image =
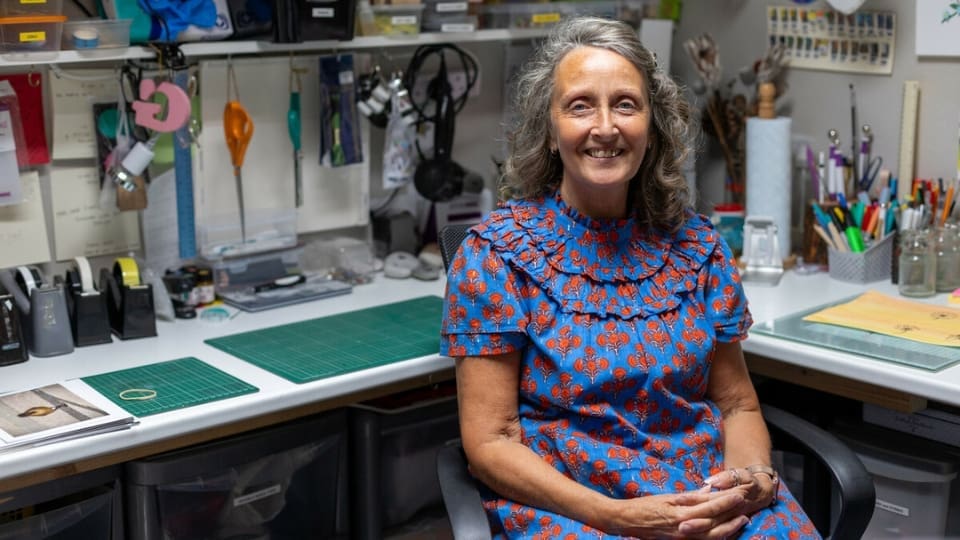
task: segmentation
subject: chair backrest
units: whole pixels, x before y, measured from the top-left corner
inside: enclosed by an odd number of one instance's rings
[[[459,246],[466,237],[469,230],[474,224],[451,224],[442,228],[438,235],[439,246],[443,263],[445,269],[449,268],[449,262],[455,254]]]

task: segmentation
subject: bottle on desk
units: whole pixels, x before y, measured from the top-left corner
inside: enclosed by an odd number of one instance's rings
[[[898,261],[898,287],[900,295],[912,297],[926,297],[934,295],[936,291],[936,258],[933,238],[928,230],[914,230],[908,229],[900,232],[900,253]]]
[[[936,262],[936,292],[951,292],[960,287],[960,225],[949,223],[945,223],[935,229],[934,233]]]

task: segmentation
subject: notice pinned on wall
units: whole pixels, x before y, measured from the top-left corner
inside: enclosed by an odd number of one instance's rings
[[[20,175],[22,202],[15,205],[0,207],[0,247],[0,267],[9,267],[46,262],[50,260],[50,254],[45,217],[39,182],[39,175],[35,170]]]
[[[93,256],[117,253],[140,249],[140,230],[137,212],[122,212],[117,209],[102,209],[99,203],[100,193],[100,180],[96,166],[84,167],[56,167],[51,170],[51,186],[56,260],[66,260],[79,256]]]
[[[97,158],[97,143],[93,111],[93,103],[116,102],[120,91],[118,76],[114,70],[76,70],[71,78],[55,76],[50,76],[50,89],[52,106],[53,160]]]

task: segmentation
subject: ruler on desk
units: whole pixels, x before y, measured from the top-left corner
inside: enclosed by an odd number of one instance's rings
[[[901,115],[899,162],[897,193],[897,199],[902,202],[907,200],[911,193],[914,178],[916,133],[920,86],[919,81],[909,80],[904,82],[903,103]]]

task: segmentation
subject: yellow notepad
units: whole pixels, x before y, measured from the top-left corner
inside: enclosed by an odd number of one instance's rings
[[[869,291],[849,302],[836,305],[808,315],[802,320],[838,325],[898,337],[929,344],[953,347],[960,347],[960,310],[951,307],[928,304],[888,296],[875,291]]]

